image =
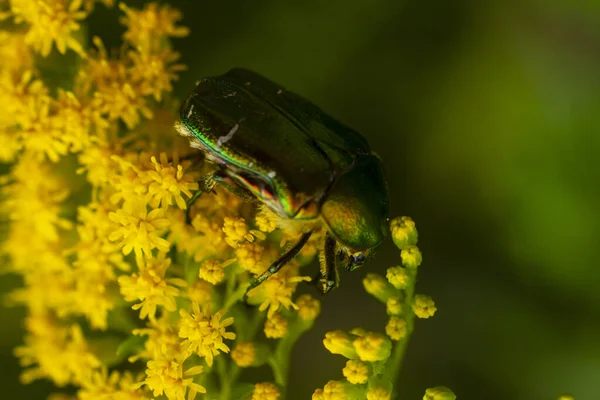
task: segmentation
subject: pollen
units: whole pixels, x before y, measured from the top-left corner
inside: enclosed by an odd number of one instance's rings
[[[437,309],[433,300],[429,296],[423,295],[416,295],[413,303],[412,308],[415,314],[419,318],[426,319],[431,317],[436,313]]]
[[[363,384],[367,382],[369,375],[369,370],[367,365],[360,361],[356,360],[347,360],[346,365],[342,371],[344,376],[350,383],[355,384]]]

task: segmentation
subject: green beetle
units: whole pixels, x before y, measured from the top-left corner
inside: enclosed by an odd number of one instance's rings
[[[216,164],[217,171],[202,179],[200,191],[191,199],[190,204],[202,193],[209,190],[218,183],[239,194],[255,198],[280,218],[281,226],[303,231],[299,241],[253,281],[248,290],[257,286],[288,263],[304,246],[313,232],[324,225],[326,232],[321,248],[321,267],[317,282],[321,292],[326,293],[339,285],[338,266],[343,264],[347,270],[353,270],[361,265],[384,240],[387,232],[388,210],[388,193],[381,160],[371,150],[366,140],[358,133],[337,121],[310,102],[252,71],[236,68],[223,75],[202,79],[180,107],[180,120],[175,126],[181,134],[190,138],[191,146],[201,150],[209,162]]]

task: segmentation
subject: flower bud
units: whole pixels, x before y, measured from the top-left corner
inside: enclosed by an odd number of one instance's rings
[[[402,250],[405,247],[409,245],[415,245],[418,240],[418,235],[414,221],[410,217],[404,216],[395,218],[390,222],[390,227],[392,239],[397,247]]]
[[[434,301],[429,296],[423,295],[416,295],[414,301],[412,308],[416,316],[420,318],[426,319],[433,316],[437,310]]]
[[[348,334],[340,330],[334,330],[336,331],[327,332],[323,341],[323,343],[326,349],[333,354],[339,354],[349,359],[358,359],[357,351],[356,351],[352,341],[354,339]]]
[[[447,388],[442,386],[436,387],[427,389],[423,398],[423,400],[455,400],[456,396],[451,390]]]
[[[380,275],[373,273],[368,273],[363,280],[363,285],[365,289],[368,293],[372,295],[382,302],[386,303],[389,297],[397,295],[397,290],[388,282]]]
[[[402,249],[401,254],[402,264],[407,268],[415,269],[421,264],[422,260],[422,254],[417,246],[408,246]]]
[[[354,340],[353,344],[357,354],[362,361],[369,361],[369,362],[386,360],[390,356],[391,350],[391,343],[389,339],[383,335],[375,332],[370,332]]]

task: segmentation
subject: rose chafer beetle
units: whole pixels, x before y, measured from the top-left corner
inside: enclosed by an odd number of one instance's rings
[[[338,286],[338,267],[342,265],[349,271],[361,266],[386,237],[388,214],[388,193],[381,160],[371,150],[366,140],[358,133],[334,119],[312,103],[252,71],[237,68],[219,76],[202,79],[180,108],[180,121],[175,126],[181,134],[190,138],[191,146],[202,151],[207,161],[216,164],[216,172],[201,178],[201,188],[190,201],[189,206],[201,193],[212,190],[215,184],[221,184],[235,193],[256,199],[275,214],[283,228],[300,230],[302,234],[300,240],[252,282],[248,290],[255,287],[285,266],[304,246],[313,232],[324,227],[326,231],[320,250],[320,271],[317,283],[323,294]]]

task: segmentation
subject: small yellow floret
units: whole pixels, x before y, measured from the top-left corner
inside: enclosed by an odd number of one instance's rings
[[[413,269],[418,267],[422,262],[422,254],[417,246],[408,246],[402,249],[401,254],[402,264],[407,268],[411,268]]]
[[[376,387],[368,390],[367,395],[367,400],[390,400],[391,398],[391,393],[389,392],[385,389],[381,387]]]
[[[236,260],[234,259],[223,262],[216,260],[208,260],[203,263],[200,268],[199,273],[199,277],[204,280],[214,285],[222,282],[225,276],[224,268],[232,264]]]
[[[251,400],[276,400],[280,397],[280,393],[276,385],[272,383],[268,382],[260,383],[255,384],[255,385]]]
[[[385,328],[386,333],[393,341],[398,341],[406,337],[407,331],[407,324],[404,319],[392,316],[389,321]]]
[[[278,313],[274,313],[273,315],[269,316],[265,323],[264,332],[266,337],[272,339],[278,339],[283,337],[287,333],[287,329],[288,323],[286,319]]]
[[[416,316],[420,318],[426,319],[432,317],[435,313],[437,309],[433,300],[429,296],[423,295],[416,295],[414,301],[412,308]]]
[[[369,371],[368,366],[362,362],[357,360],[347,360],[346,365],[342,371],[344,376],[350,383],[355,384],[362,384],[366,383],[368,379]]]
[[[251,235],[244,218],[237,218],[225,217],[223,227],[222,229],[226,236],[226,240],[229,245],[234,248],[239,248],[240,242],[244,241],[253,242],[255,237]]]
[[[347,358],[351,359],[355,359],[359,358],[356,351],[352,341],[353,338],[348,334],[343,331],[339,330],[334,330],[336,331],[327,332],[323,341],[323,343],[326,349],[333,354],[338,354],[342,355]]]
[[[388,300],[386,304],[386,310],[388,314],[389,315],[400,315],[402,312],[402,304],[399,298],[395,296],[391,296]]]
[[[370,332],[354,340],[353,344],[359,357],[363,361],[368,361],[370,362],[386,360],[390,356],[391,348],[391,343],[389,339],[380,333]]]
[[[363,280],[363,285],[365,289],[368,293],[372,295],[382,302],[386,304],[388,298],[396,293],[397,293],[394,289],[381,275],[374,273],[368,273]]]
[[[440,387],[428,388],[426,391],[423,400],[455,400],[456,396],[451,390],[442,386],[438,386]],[[558,400],[563,400],[562,398]]]
[[[390,222],[391,235],[394,242],[399,249],[403,249],[406,245],[416,245],[418,238],[418,233],[416,229],[414,221],[410,217],[404,216],[395,218]]]
[[[397,289],[405,289],[408,284],[408,276],[407,272],[405,268],[398,266],[388,268],[386,275],[387,280]]]
[[[310,320],[314,319],[319,315],[321,307],[320,301],[312,296],[308,294],[304,294],[299,297],[296,301],[296,305],[298,306],[298,314],[301,319],[306,320]]]
[[[253,343],[249,342],[242,343],[238,343],[231,353],[231,357],[236,364],[240,367],[248,367],[252,365],[255,360],[255,347]]]

